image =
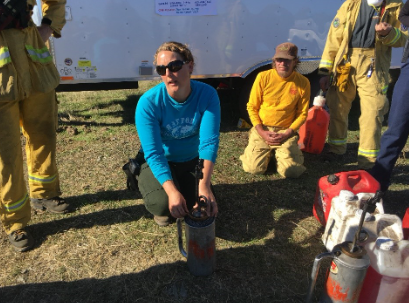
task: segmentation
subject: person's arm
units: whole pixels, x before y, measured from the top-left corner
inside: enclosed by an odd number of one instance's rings
[[[293,122],[290,126],[290,128],[297,132],[307,118],[310,100],[311,90],[311,88],[309,80],[300,75],[301,77],[300,76],[302,82],[300,84],[299,82],[300,87],[299,89],[301,97],[297,105],[296,113],[295,118]]]
[[[386,20],[387,22],[381,22],[375,25],[375,29],[377,34],[377,37],[381,42],[384,45],[392,47],[400,47],[404,46],[408,37],[407,31],[401,31],[401,25],[399,20],[399,16],[401,11],[402,5],[398,8],[394,8],[386,10],[385,14],[388,13]]]
[[[260,107],[263,101],[263,82],[262,75],[260,72],[256,77],[255,81],[253,83],[251,91],[250,90],[249,100],[247,104],[247,109],[251,123],[255,126],[261,124],[262,124],[262,122],[259,115]]]
[[[43,39],[48,35],[47,39],[43,41],[46,41],[49,37],[48,33],[50,29],[52,35],[57,38],[61,37],[61,31],[64,26],[66,22],[65,15],[65,10],[66,0],[42,0],[42,15],[43,13],[42,25],[38,28]]]
[[[254,127],[257,132],[263,139],[268,145],[276,145],[274,139],[277,133],[265,130],[260,117],[259,114],[262,102],[263,102],[263,92],[265,84],[264,82],[265,80],[260,72],[256,78],[253,84],[250,94],[249,101],[247,104],[247,110],[249,114],[249,117]]]
[[[200,131],[199,158],[204,159],[203,178],[199,182],[199,196],[202,195],[207,198],[209,205],[208,213],[211,217],[217,215],[218,211],[217,202],[213,193],[211,190],[211,177],[213,172],[214,164],[216,161],[219,144],[220,118],[220,102],[216,91],[212,91],[210,97],[206,100],[207,104],[206,109],[202,116]]]
[[[154,97],[149,91],[143,95],[138,102],[135,114],[135,124],[144,153],[145,160],[151,169],[153,174],[162,186],[165,181],[172,180],[171,172],[165,154],[162,141],[160,127],[161,111],[155,103]]]
[[[319,65],[319,75],[328,75],[332,72],[334,65],[334,61],[343,41],[345,31],[349,23],[349,20],[347,20],[348,13],[348,9],[350,5],[350,1],[345,1],[341,6],[333,20],[330,26],[327,37],[324,49],[321,58]]]
[[[199,182],[199,196],[205,196],[207,199],[208,203],[208,207],[207,211],[209,216],[216,216],[218,212],[218,208],[216,199],[212,191],[211,190],[211,178],[213,171],[214,167],[214,163],[213,162],[208,160],[204,160],[204,166],[202,171],[203,173],[203,177]]]
[[[187,206],[185,198],[183,196],[176,187],[173,181],[174,180],[166,180],[162,185],[162,186],[166,193],[168,197],[168,205],[170,213],[174,218],[181,218],[185,217],[188,213],[189,212]]]

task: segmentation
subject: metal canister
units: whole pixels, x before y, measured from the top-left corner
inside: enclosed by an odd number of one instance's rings
[[[332,252],[319,255],[315,258],[312,274],[312,279],[306,302],[311,302],[312,296],[319,270],[320,264],[324,258],[332,258],[331,266],[323,294],[319,302],[322,303],[342,303],[346,302],[350,303],[354,303],[358,302],[360,293],[370,262],[365,250],[359,246],[355,246],[355,251],[351,252],[352,242],[344,242]]]
[[[179,243],[179,249],[182,255],[187,258],[187,263],[190,273],[195,276],[209,276],[214,272],[216,265],[215,231],[215,217],[209,217],[205,220],[195,220],[188,216],[184,217],[185,227],[185,233],[187,249],[183,249],[182,228],[182,220],[178,218],[177,222]]]

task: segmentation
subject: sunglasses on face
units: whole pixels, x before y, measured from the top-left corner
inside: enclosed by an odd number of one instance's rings
[[[289,64],[293,59],[277,58],[274,60],[278,63],[282,63]]]
[[[166,69],[169,69],[170,72],[177,72],[181,70],[184,64],[189,63],[189,61],[176,60],[171,62],[167,65],[157,65],[156,67],[156,71],[160,76],[164,76],[166,73]]]

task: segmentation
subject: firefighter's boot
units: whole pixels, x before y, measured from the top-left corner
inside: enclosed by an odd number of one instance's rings
[[[27,231],[23,229],[19,229],[12,232],[8,235],[8,238],[11,244],[16,251],[20,252],[24,252],[29,250],[33,247],[34,243],[34,239],[33,238]]]
[[[51,213],[61,214],[70,212],[70,204],[66,202],[63,198],[57,196],[57,197],[52,198],[48,199],[39,199],[31,198],[31,204],[34,209],[39,210],[45,210]]]

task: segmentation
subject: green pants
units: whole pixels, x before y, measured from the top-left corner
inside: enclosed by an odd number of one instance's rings
[[[298,139],[298,135],[292,137],[288,139],[279,146],[271,146],[266,143],[258,133],[254,127],[250,130],[249,139],[249,143],[244,152],[240,157],[244,171],[254,174],[262,174],[266,172],[269,163],[273,156],[275,158],[277,166],[277,171],[282,177],[297,178],[307,169],[303,166],[304,159],[303,155],[297,144]],[[273,127],[266,127],[268,130],[273,131],[283,132],[283,130],[279,131]]]
[[[148,164],[144,163],[141,167],[141,171],[138,180],[138,186],[143,198],[146,209],[152,214],[158,216],[166,216],[170,215],[168,203],[168,197],[162,186],[154,176]],[[197,158],[190,161],[181,163],[169,162],[173,180],[177,188],[181,193],[185,199],[189,210],[192,209],[195,204],[197,199],[196,189],[195,166],[199,163]]]

